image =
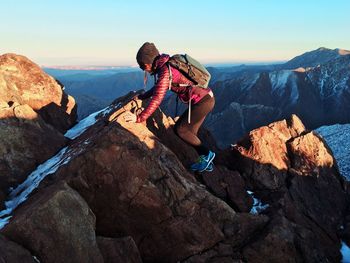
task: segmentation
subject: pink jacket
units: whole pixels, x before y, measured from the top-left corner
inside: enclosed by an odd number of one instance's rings
[[[148,106],[137,118],[137,122],[142,122],[149,118],[152,113],[158,108],[164,98],[167,91],[169,89],[170,79],[169,69],[166,63],[169,60],[170,56],[166,54],[163,54],[158,57],[154,63],[154,68],[153,72],[155,72],[157,79],[156,83],[153,88],[148,91],[139,97],[142,99],[145,99],[152,96],[152,100],[150,102]],[[212,90],[209,88],[205,89],[196,86],[178,70],[170,66],[171,73],[172,77],[171,87],[171,91],[175,92],[178,96],[183,102],[187,103],[191,101],[191,104],[195,104],[199,102],[202,98],[208,94]],[[180,86],[176,84],[188,84],[188,86]]]

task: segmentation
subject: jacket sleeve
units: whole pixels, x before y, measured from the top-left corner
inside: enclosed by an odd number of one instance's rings
[[[169,71],[166,65],[164,65],[160,68],[160,72],[158,74],[158,79],[153,89],[153,95],[152,99],[146,109],[139,114],[137,118],[137,123],[142,122],[148,119],[153,112],[158,108],[164,98],[166,93],[169,86]]]
[[[147,99],[152,96],[153,96],[153,94],[155,86],[152,87],[152,88],[145,92],[139,95],[138,98],[142,100]]]

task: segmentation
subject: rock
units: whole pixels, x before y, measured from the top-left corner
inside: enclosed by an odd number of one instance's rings
[[[40,67],[23,56],[12,54],[0,55],[0,207],[2,207],[4,199],[6,198],[8,189],[15,186],[23,181],[24,177],[28,175],[34,168],[57,152],[66,142],[63,133],[76,122],[76,107],[74,99],[63,92],[61,87],[58,82],[43,71]]]
[[[215,195],[224,200],[234,208],[238,212],[249,212],[251,209],[253,204],[253,200],[251,196],[247,193],[244,180],[241,178],[240,174],[236,171],[231,171],[221,166],[216,166],[213,172],[209,173],[203,173],[203,180],[205,184]]]
[[[0,204],[5,197],[8,189],[17,185],[23,182],[31,171],[35,169],[39,164],[45,161],[55,154],[59,149],[65,145],[66,141],[65,137],[51,126],[44,122],[42,118],[28,105],[19,105],[16,101],[10,105],[4,103],[0,110],[0,192],[3,192],[2,197],[0,196]]]
[[[343,221],[346,209],[346,197],[344,181],[340,175],[331,152],[323,139],[313,132],[307,132],[300,120],[294,115],[290,119],[281,121],[256,129],[233,147],[232,161],[241,160],[239,169],[250,189],[266,203],[271,206],[266,213],[276,221],[276,226],[270,226],[265,235],[256,245],[252,245],[251,250],[247,248],[244,253],[246,260],[255,262],[261,260],[269,254],[274,253],[269,262],[283,262],[287,260],[283,255],[289,254],[290,258],[307,262],[331,262],[338,261],[340,257],[339,248],[340,241],[338,233]],[[221,161],[230,159],[227,151]],[[295,236],[291,239],[285,239],[284,236]],[[274,247],[274,252],[269,251],[270,247]]]
[[[131,237],[119,238],[115,238],[97,237],[97,242],[104,259],[104,263],[141,263],[142,261],[137,247],[134,241]]]
[[[4,235],[32,251],[33,251],[41,262],[104,262],[97,245],[95,235],[95,217],[84,200],[80,197],[78,193],[65,184],[57,184],[46,188],[36,194],[16,211],[13,217],[10,221],[1,231]]]
[[[224,202],[207,192],[184,167],[175,154],[162,144],[159,139],[142,124],[124,123],[122,116],[124,111],[133,107],[134,103],[128,103],[130,99],[126,97],[116,101],[114,109],[97,117],[97,122],[69,146],[71,150],[80,153],[71,157],[69,162],[61,167],[50,177],[53,181],[45,181],[49,184],[56,184],[56,181],[64,180],[84,198],[96,216],[96,230],[98,235],[111,237],[130,236],[135,240],[143,260],[147,262],[163,261],[175,262],[206,250],[225,238],[222,230],[225,224],[233,219],[236,213]]]
[[[66,255],[78,262],[102,262],[103,258],[116,258],[121,256],[138,254],[131,240],[134,240],[143,262],[336,262],[340,260],[338,231],[345,215],[346,201],[345,187],[336,167],[335,162],[323,141],[313,133],[308,132],[296,116],[253,131],[230,150],[219,152],[215,165],[216,169],[213,173],[203,174],[203,185],[197,181],[195,175],[186,169],[186,160],[196,157],[196,153],[173,134],[173,122],[159,111],[147,123],[126,123],[123,118],[126,111],[137,111],[141,102],[132,98],[138,93],[131,93],[118,99],[110,106],[81,124],[95,123],[70,142],[65,150],[59,166],[42,183],[26,203],[18,207],[13,218],[2,232],[34,253],[42,260],[51,262],[44,257],[57,257],[58,253]],[[251,197],[247,195],[247,188],[254,192],[254,196],[270,206],[259,214],[240,213],[251,210]],[[51,248],[54,242],[59,244],[57,252],[48,255],[46,248]],[[49,233],[51,240],[46,241],[47,246],[41,246],[45,231]],[[97,235],[109,238],[99,238],[99,249],[96,244],[95,231],[95,216]],[[73,248],[67,253],[68,240],[72,240]],[[62,218],[69,218],[69,224],[61,224]],[[130,237],[129,241],[123,240],[121,246],[119,237]],[[48,223],[40,218],[49,218],[51,227],[47,227]],[[28,237],[36,232],[34,240]]]
[[[284,187],[288,169],[290,164],[286,142],[292,138],[302,133],[305,129],[301,122],[296,115],[292,115],[289,120],[284,120],[256,129],[252,131],[235,145],[233,149],[238,152],[240,159],[240,171],[246,179],[251,187],[257,189],[267,189],[275,191]]]
[[[226,223],[224,227],[225,240],[220,242],[210,249],[204,252],[190,257],[184,261],[184,263],[215,262],[243,262],[242,260],[243,258],[240,252],[242,248],[251,240],[255,238],[265,227],[269,220],[267,216],[261,215],[255,215],[243,213],[238,213],[232,221]]]
[[[49,124],[56,128],[60,132],[64,132],[75,123],[77,117],[76,114],[77,108],[73,98],[63,92],[62,88],[56,80],[47,74],[37,65],[24,56],[13,54],[5,54],[0,56],[0,99],[6,102],[11,103],[17,102],[21,105],[27,104],[35,111],[40,114],[43,119]]]
[[[144,129],[142,124],[126,124],[132,133],[119,125],[113,124],[99,132],[99,136],[95,138],[90,138],[92,147],[74,159],[65,167],[58,171],[57,178],[62,178],[66,175],[71,175],[71,178],[67,179],[70,185],[82,195],[97,216],[97,230],[100,235],[109,236],[120,234],[132,236],[138,246],[144,261],[156,261],[161,258],[169,262],[175,262],[210,247],[223,238],[220,225],[224,222],[216,218],[218,213],[205,208],[206,203],[211,203],[215,202],[216,210],[220,211],[221,216],[227,220],[233,216],[234,212],[226,204],[217,200],[198,185],[178,160],[175,155],[155,139],[153,134]]]
[[[0,234],[0,262],[4,262],[14,263],[18,262],[25,263],[34,263],[36,262],[33,257],[28,250],[27,250],[14,242],[11,241]]]
[[[225,237],[227,237],[226,243],[228,243],[232,245],[236,251],[240,251],[241,248],[252,240],[256,238],[259,234],[265,227],[269,221],[269,217],[265,215],[261,215],[244,213],[239,213],[231,222],[225,225],[224,230]]]
[[[269,228],[262,237],[260,237],[255,241],[251,243],[243,249],[244,258],[246,262],[267,262],[271,263],[276,262],[276,263],[283,262],[303,262],[301,255],[298,252],[298,248],[294,242],[295,236],[293,226],[286,218],[281,217],[276,219],[270,223]]]
[[[175,154],[183,164],[186,167],[188,167],[194,162],[198,159],[198,155],[194,148],[190,146],[177,136],[174,131],[174,127],[175,123],[173,119],[165,115],[158,109],[147,121],[146,125],[148,130],[155,134],[159,140]],[[148,101],[143,101],[140,103],[140,107],[146,107]]]
[[[292,161],[290,171],[291,176],[289,180],[289,192],[292,198],[304,215],[311,219],[326,232],[331,237],[337,241],[337,229],[339,229],[346,210],[346,195],[343,185],[344,181],[341,177],[335,165],[335,161],[330,150],[322,139],[314,132],[311,132],[296,138],[292,141],[288,143],[291,159]]]

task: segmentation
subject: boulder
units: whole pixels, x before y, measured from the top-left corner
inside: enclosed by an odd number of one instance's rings
[[[5,54],[0,56],[0,99],[10,104],[16,102],[22,105],[27,104],[35,111],[40,114],[44,121],[56,128],[60,132],[64,132],[75,123],[77,117],[76,113],[77,109],[74,98],[68,95],[62,90],[62,86],[53,78],[47,74],[37,65],[24,56],[13,54]]]
[[[87,262],[102,263],[103,259],[98,248],[95,235],[95,216],[85,202],[78,193],[65,184],[59,183],[43,189],[33,196],[15,212],[9,223],[1,230],[2,234],[26,248],[35,252],[35,254],[41,262]]]
[[[250,186],[259,189],[267,189],[272,191],[276,191],[284,187],[288,168],[290,164],[286,142],[292,138],[299,135],[305,131],[305,128],[298,117],[296,115],[292,115],[290,119],[276,122],[266,126],[261,127],[252,131],[242,139],[234,146],[233,150],[239,153],[240,159],[240,165],[239,169],[247,181]]]

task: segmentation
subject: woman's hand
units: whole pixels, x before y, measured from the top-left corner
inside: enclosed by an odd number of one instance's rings
[[[134,114],[130,112],[126,112],[123,117],[126,122],[128,122],[135,123],[137,119],[137,116]]]

